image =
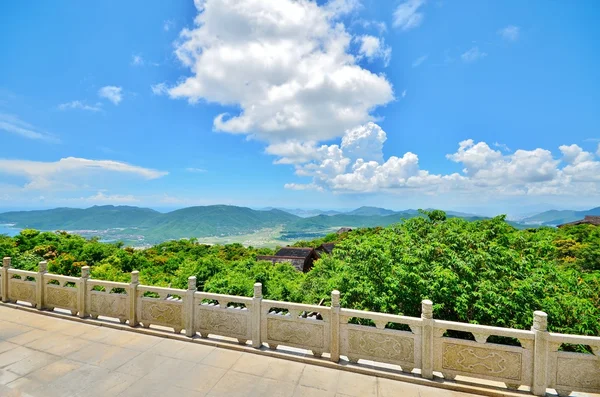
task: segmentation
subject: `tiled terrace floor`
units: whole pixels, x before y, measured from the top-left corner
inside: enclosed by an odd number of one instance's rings
[[[18,397],[121,396],[174,396],[189,397],[212,396],[326,396],[389,397],[393,396],[412,397],[467,397],[473,395],[417,385],[254,354],[141,334],[80,323],[0,306],[0,396]]]

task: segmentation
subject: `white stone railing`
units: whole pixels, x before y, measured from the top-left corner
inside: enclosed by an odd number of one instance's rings
[[[600,393],[600,337],[581,336],[551,333],[547,331],[547,315],[539,311],[533,312],[533,326],[530,331],[437,320],[433,318],[432,302],[424,299],[420,318],[340,308],[338,291],[332,291],[330,307],[276,301],[263,299],[261,283],[255,284],[253,298],[200,292],[196,291],[196,277],[189,277],[187,290],[139,285],[139,271],[132,272],[130,284],[89,279],[89,267],[82,267],[82,277],[70,277],[46,273],[46,262],[40,263],[38,272],[12,269],[10,258],[4,258],[0,276],[0,292],[3,302],[26,302],[40,310],[64,309],[82,318],[100,316],[116,319],[133,327],[140,325],[146,328],[155,325],[172,328],[177,334],[184,330],[187,337],[207,337],[211,335],[236,339],[241,345],[250,342],[255,349],[267,344],[270,349],[286,346],[308,350],[316,357],[329,356],[329,360],[337,363],[342,355],[354,364],[361,360],[396,365],[401,371],[418,374],[425,379],[433,379],[435,374],[451,380],[458,376],[504,383],[509,390],[525,386],[535,395],[543,396],[548,388],[555,389],[560,396],[567,396],[573,391]],[[578,344],[590,346],[593,354],[559,351],[562,344]],[[488,343],[489,336],[509,337],[519,341],[520,346]],[[444,336],[448,330],[471,333],[475,341]],[[376,326],[358,325],[368,320]],[[404,330],[399,330],[389,324],[400,324]]]

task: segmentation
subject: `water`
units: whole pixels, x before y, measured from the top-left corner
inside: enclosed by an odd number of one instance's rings
[[[12,236],[18,235],[21,229],[9,226],[10,225],[0,224],[0,235],[5,235]]]

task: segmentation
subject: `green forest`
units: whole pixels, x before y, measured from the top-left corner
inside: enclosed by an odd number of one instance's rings
[[[340,235],[333,234],[317,240],[296,242],[296,246],[316,247],[325,242],[336,242],[333,253],[322,257],[307,274],[298,272],[290,265],[256,261],[256,256],[273,254],[273,250],[239,245],[203,245],[192,239],[168,241],[143,250],[136,250],[119,243],[108,244],[63,232],[41,232],[27,228],[15,237],[0,236],[0,257],[12,256],[12,267],[35,271],[39,261],[48,260],[48,272],[76,276],[80,275],[82,266],[90,265],[92,278],[129,282],[131,270],[140,270],[140,283],[186,289],[188,276],[196,276],[199,290],[217,293],[252,296],[254,282],[262,282],[265,298],[317,304],[324,298],[326,305],[333,289],[340,290],[342,307],[413,316],[420,316],[421,299],[431,299],[434,303],[434,317],[440,319],[525,329],[531,328],[533,310],[542,310],[548,313],[550,331],[600,336],[600,227],[585,225],[557,228],[544,227],[520,230],[508,224],[503,216],[475,221],[447,217],[443,211],[423,211],[422,216],[404,220],[388,227],[364,228]]]

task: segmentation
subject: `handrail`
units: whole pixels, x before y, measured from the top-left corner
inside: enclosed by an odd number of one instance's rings
[[[419,367],[421,378],[433,379],[435,371],[450,380],[459,375],[505,383],[511,389],[527,384],[534,395],[544,396],[547,388],[555,388],[562,397],[573,391],[600,393],[598,370],[600,366],[600,337],[553,333],[547,331],[547,314],[539,311],[533,312],[533,328],[526,330],[480,325],[433,319],[433,302],[424,299],[420,318],[359,310],[340,308],[340,292],[332,291],[331,306],[324,306],[262,299],[262,284],[255,283],[253,298],[196,291],[196,277],[189,277],[187,290],[143,285],[139,285],[139,271],[131,272],[131,283],[89,279],[90,267],[83,267],[81,278],[46,273],[46,262],[40,262],[38,272],[12,269],[10,258],[4,258],[0,274],[0,292],[3,302],[27,302],[40,310],[66,309],[82,318],[102,316],[116,318],[132,327],[158,325],[170,327],[178,334],[184,329],[186,336],[193,337],[199,332],[203,338],[211,334],[236,338],[242,345],[250,341],[258,349],[266,343],[274,350],[280,345],[308,349],[317,357],[329,352],[331,362],[338,362],[342,353],[352,362],[365,361],[398,364],[405,373]],[[592,354],[558,352],[560,344],[591,345]],[[486,342],[491,335],[519,339],[522,348]],[[476,341],[444,337],[446,330],[470,332]],[[372,320],[377,327],[358,326],[347,322],[351,317]],[[124,289],[126,294],[97,293],[92,286]],[[47,280],[76,283],[77,288],[62,288],[47,284]],[[304,312],[319,313],[325,321],[313,321],[297,315]],[[389,322],[408,325],[412,333],[385,327]],[[270,308],[289,310],[289,316],[270,313]],[[219,301],[220,305],[197,305],[204,299]],[[162,299],[145,298],[144,292],[157,292]],[[224,308],[229,303],[243,303],[245,308]],[[32,282],[14,279],[10,275],[32,278]],[[164,299],[168,295],[175,295],[181,298],[176,300]]]

